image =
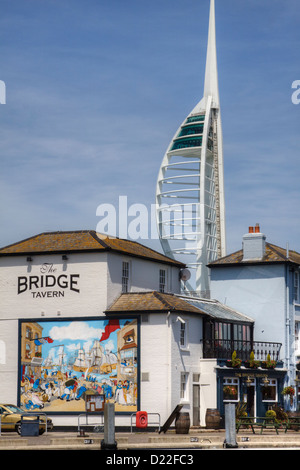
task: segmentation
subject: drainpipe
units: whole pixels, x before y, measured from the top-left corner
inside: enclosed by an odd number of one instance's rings
[[[288,261],[286,264],[286,292],[285,305],[286,303],[285,310],[286,314],[285,323],[285,353],[286,367],[288,372],[286,385],[290,385],[291,383],[291,360],[290,353],[291,355],[290,340],[290,326],[291,322],[290,315],[290,307],[289,309],[290,303],[290,271]]]
[[[167,346],[168,364],[167,385],[166,402],[166,406],[167,416],[169,416],[171,412],[172,401],[171,390],[172,389],[171,384],[171,369],[172,365],[171,348],[172,334],[171,317],[171,313],[169,310],[166,317],[167,333],[168,337],[167,338],[168,343]]]
[[[289,266],[287,262],[286,267],[286,287],[285,310],[286,314],[285,323],[286,328],[285,329],[285,347],[286,365],[288,372],[288,383],[290,383],[290,337],[289,339],[290,333],[290,326],[289,305]]]

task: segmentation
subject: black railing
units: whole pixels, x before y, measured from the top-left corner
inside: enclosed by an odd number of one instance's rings
[[[281,343],[248,341],[238,340],[203,340],[203,358],[214,358],[230,360],[234,351],[236,351],[236,356],[243,361],[248,361],[250,357],[250,353],[253,351],[255,360],[262,361],[267,360],[269,353],[271,361],[272,360],[278,361],[280,357],[280,353]]]

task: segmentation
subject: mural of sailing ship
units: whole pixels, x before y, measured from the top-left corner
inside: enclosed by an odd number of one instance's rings
[[[86,376],[91,373],[98,374],[110,374],[116,368],[118,360],[117,358],[117,354],[111,351],[105,351],[99,340],[95,340],[91,349],[88,353],[83,349],[79,349],[76,357],[72,366],[69,363],[69,366],[72,370],[80,372],[85,373]]]
[[[68,412],[84,410],[86,394],[105,394],[106,399],[115,401],[117,411],[131,411],[136,409],[137,399],[136,368],[133,361],[136,356],[137,345],[132,324],[137,320],[123,320],[121,321],[111,320],[83,322],[83,332],[88,324],[89,332],[93,330],[103,332],[99,338],[82,335],[78,342],[66,334],[67,329],[72,323],[66,322],[57,324],[53,321],[43,322],[42,328],[49,334],[54,333],[53,338],[46,342],[39,338],[37,344],[43,348],[39,351],[40,361],[28,376],[25,383],[21,380],[21,403],[29,410],[33,411],[38,406],[46,406],[48,411],[64,411]],[[59,330],[61,326],[66,329],[62,334]],[[27,322],[26,326],[30,327],[30,322]],[[67,333],[74,331],[70,328]],[[26,368],[25,363],[22,370]]]

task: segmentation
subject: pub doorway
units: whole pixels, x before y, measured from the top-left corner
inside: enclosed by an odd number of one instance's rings
[[[246,392],[244,396],[244,400],[247,404],[246,410],[248,414],[248,416],[252,417],[256,416],[256,379],[254,378],[249,379],[248,377],[246,385]]]
[[[200,426],[200,388],[199,384],[193,384],[193,426]]]

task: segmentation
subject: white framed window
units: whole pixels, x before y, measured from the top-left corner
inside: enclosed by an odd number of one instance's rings
[[[262,401],[265,402],[277,402],[277,379],[269,379],[269,383],[267,384],[262,384],[261,390],[262,394]]]
[[[179,322],[180,326],[179,335],[179,343],[180,349],[188,349],[188,324],[186,321],[180,320]]]
[[[185,347],[186,345],[186,327],[185,323],[181,323],[180,321],[180,345],[181,347]]]
[[[159,292],[165,292],[166,286],[166,270],[164,269],[160,269],[159,272]]]
[[[224,377],[223,382],[223,401],[226,402],[238,402],[239,400],[239,380],[238,378],[230,377]]]
[[[129,262],[122,261],[122,292],[125,293],[129,291],[129,273],[130,275],[129,268]]]
[[[297,304],[299,301],[299,273],[300,272],[296,271],[294,273],[294,300]]]
[[[183,401],[187,401],[188,399],[188,380],[189,374],[186,372],[181,372],[180,379],[180,399]]]

